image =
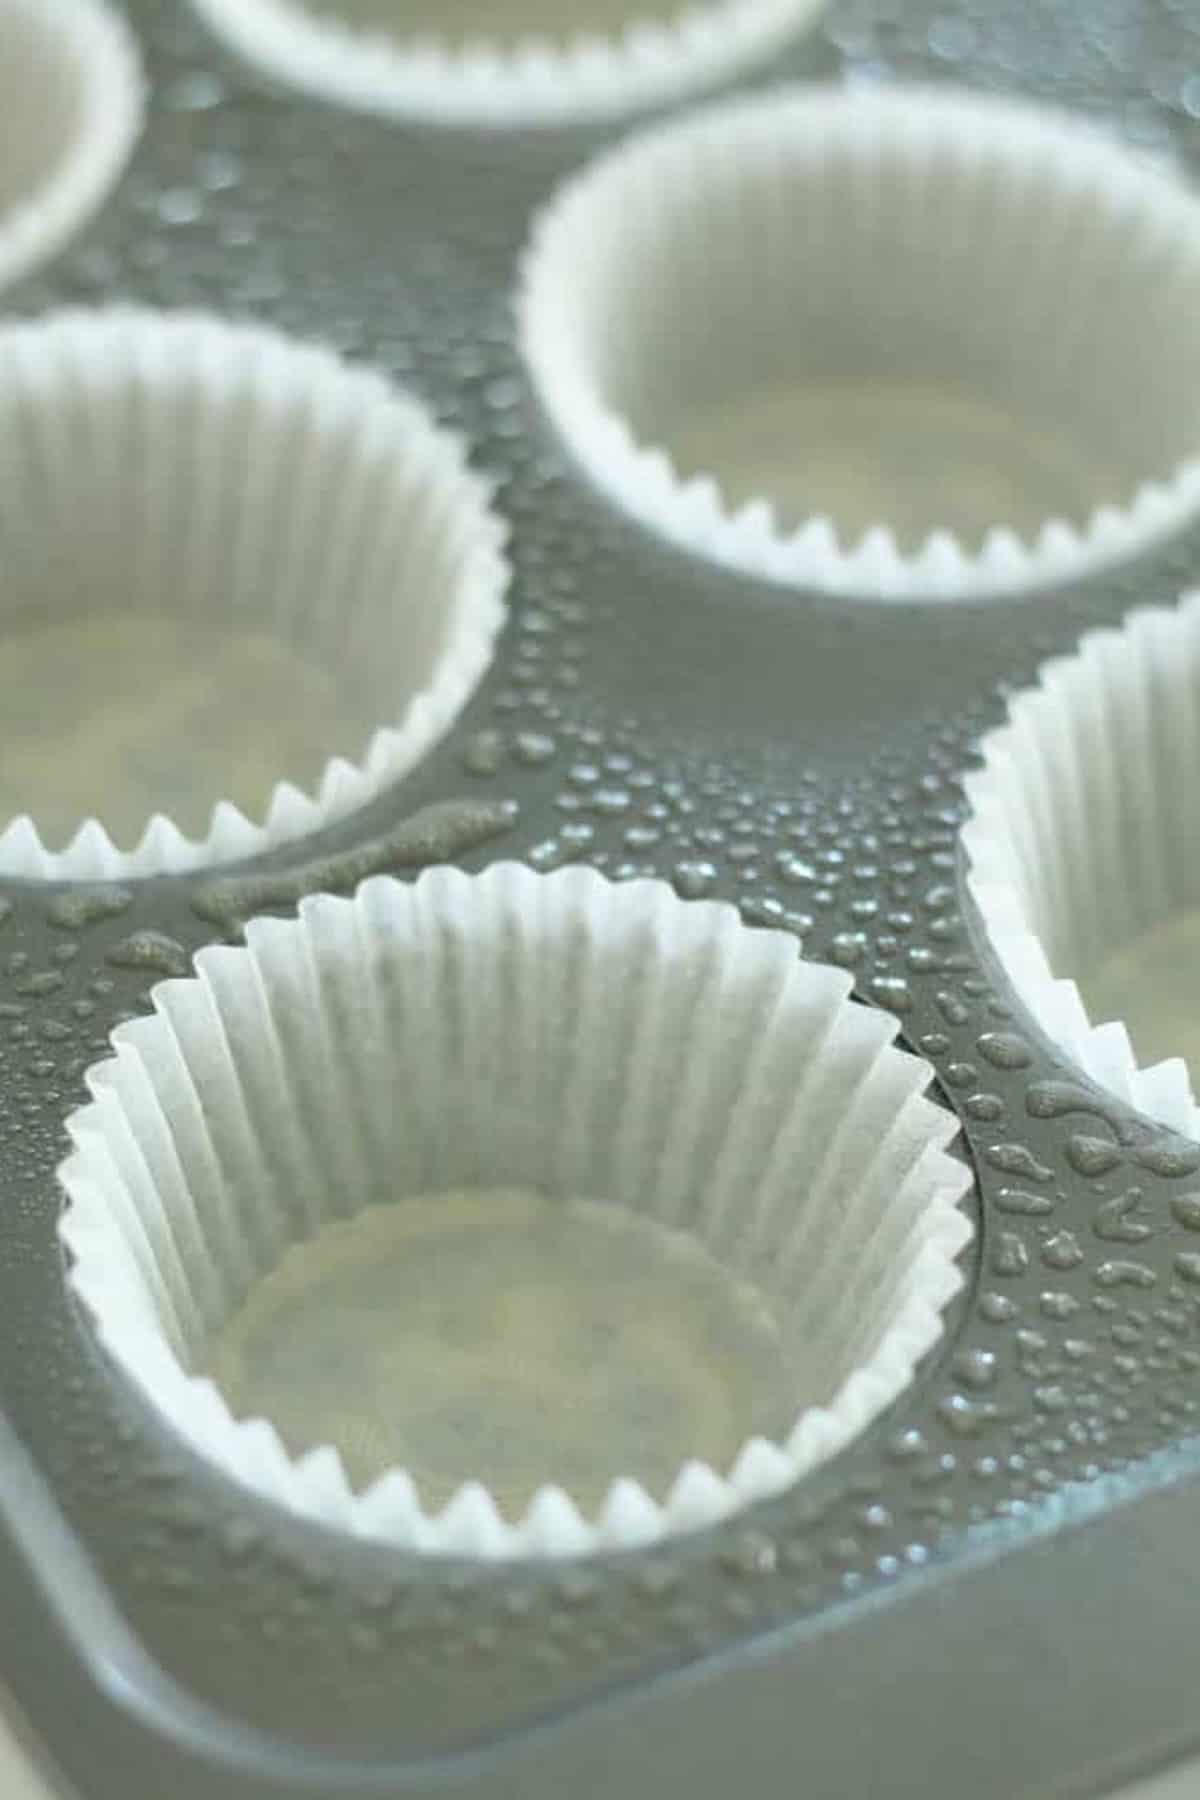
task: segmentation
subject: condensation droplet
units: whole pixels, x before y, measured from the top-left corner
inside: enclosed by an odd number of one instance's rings
[[[1054,1172],[1048,1165],[1041,1163],[1027,1147],[1018,1143],[1000,1143],[989,1146],[983,1153],[985,1159],[991,1166],[1004,1173],[1041,1183],[1051,1181]]]
[[[1068,1230],[1059,1231],[1042,1245],[1041,1256],[1044,1265],[1061,1272],[1068,1272],[1084,1262],[1084,1253],[1075,1234]]]
[[[1200,1146],[1177,1142],[1138,1146],[1132,1153],[1134,1161],[1142,1168],[1165,1179],[1177,1179],[1196,1172],[1200,1167]]]
[[[955,1371],[965,1386],[975,1391],[982,1391],[994,1385],[997,1378],[997,1358],[993,1352],[980,1349],[971,1349],[962,1353],[955,1362]]]
[[[1010,1232],[1000,1232],[997,1237],[991,1256],[990,1266],[996,1275],[1007,1278],[1014,1278],[1024,1273],[1029,1265],[1029,1252],[1024,1242],[1017,1234]]]
[[[1099,1177],[1115,1168],[1122,1160],[1122,1151],[1112,1140],[1080,1133],[1070,1135],[1066,1147],[1066,1157],[1072,1168],[1078,1173],[1089,1178]]]
[[[710,894],[717,881],[718,871],[712,863],[707,861],[685,861],[676,864],[672,872],[672,884],[683,899],[700,899]]]
[[[1174,1197],[1171,1202],[1171,1210],[1177,1222],[1186,1230],[1200,1232],[1200,1194],[1188,1194]]]
[[[1105,1288],[1128,1286],[1139,1288],[1149,1288],[1156,1284],[1155,1272],[1145,1264],[1128,1260],[1114,1260],[1102,1263],[1093,1271],[1093,1279],[1098,1286]]]
[[[980,1312],[984,1319],[990,1323],[1000,1325],[1011,1323],[1019,1316],[1019,1309],[1014,1301],[1007,1295],[996,1292],[985,1292],[980,1299]]]
[[[1028,1067],[1032,1061],[1032,1051],[1024,1039],[1014,1033],[990,1032],[981,1035],[977,1042],[978,1053],[995,1067],[1005,1071],[1015,1071]]]
[[[1050,1196],[1018,1188],[1002,1188],[995,1194],[995,1204],[998,1210],[1010,1215],[1034,1217],[1046,1216],[1052,1212],[1055,1202]]]
[[[1133,1244],[1144,1241],[1152,1235],[1152,1228],[1138,1216],[1144,1196],[1139,1188],[1131,1188],[1126,1193],[1113,1197],[1098,1208],[1092,1226],[1097,1237],[1105,1241]]]
[[[995,1123],[1004,1117],[1005,1105],[1002,1096],[987,1092],[980,1092],[967,1097],[963,1104],[963,1110],[972,1118],[984,1123]]]

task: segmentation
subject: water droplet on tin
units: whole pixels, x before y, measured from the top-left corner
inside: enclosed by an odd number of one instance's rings
[[[872,978],[869,985],[869,990],[873,998],[882,1006],[893,1012],[905,1013],[912,1009],[912,994],[907,982],[898,977],[879,977]]]
[[[169,977],[186,975],[191,970],[191,959],[184,945],[162,932],[151,930],[144,930],[135,933],[109,948],[105,954],[105,960],[114,966],[139,970]]]
[[[194,189],[180,187],[164,191],[158,198],[156,206],[157,215],[163,224],[170,227],[180,227],[195,223],[203,215],[203,199]]]
[[[1014,1301],[1007,1295],[996,1292],[985,1292],[980,1299],[980,1313],[987,1322],[998,1325],[1009,1324],[1019,1316],[1019,1309]]]
[[[700,899],[709,894],[717,882],[718,872],[714,864],[708,861],[684,861],[676,864],[672,874],[672,884],[683,899]]]
[[[131,889],[119,886],[73,889],[57,896],[49,902],[46,911],[47,921],[52,925],[64,930],[81,930],[93,923],[117,915],[131,905],[134,897]],[[102,991],[111,991],[111,984]]]
[[[969,1400],[964,1394],[954,1393],[946,1397],[938,1406],[938,1416],[957,1437],[972,1437],[978,1435],[990,1421],[993,1416],[991,1408],[983,1404]]]
[[[963,1103],[963,1110],[972,1118],[984,1123],[995,1123],[1004,1117],[1005,1109],[1003,1098],[999,1095],[988,1092],[981,1092],[968,1096]]]
[[[1180,1142],[1172,1143],[1141,1145],[1132,1152],[1133,1160],[1142,1168],[1165,1179],[1176,1179],[1200,1170],[1200,1146]]]
[[[576,831],[578,827],[568,826],[558,836],[540,841],[529,850],[528,859],[530,866],[539,872],[548,873],[565,866],[576,859],[584,851],[592,837],[582,840],[568,834]],[[591,827],[587,827],[589,834],[594,835]]]
[[[1148,1288],[1156,1284],[1156,1274],[1147,1265],[1134,1261],[1121,1259],[1103,1262],[1093,1271],[1093,1279],[1102,1289],[1126,1286]]]
[[[232,153],[221,150],[208,150],[197,157],[195,167],[196,176],[202,189],[207,193],[214,194],[229,192],[238,186],[242,175],[241,164]]]
[[[557,746],[554,738],[547,734],[534,732],[521,732],[513,739],[513,753],[515,760],[527,766],[539,766],[551,760],[556,753]]]
[[[1140,1243],[1152,1235],[1152,1228],[1137,1216],[1143,1200],[1142,1190],[1132,1187],[1124,1194],[1116,1196],[1102,1204],[1097,1210],[1093,1224],[1096,1236],[1105,1241],[1125,1243]]]
[[[1096,1178],[1110,1171],[1122,1162],[1122,1151],[1112,1140],[1080,1133],[1075,1133],[1068,1139],[1066,1147],[1067,1160],[1076,1172],[1088,1178]]]
[[[965,1386],[975,1391],[982,1391],[993,1386],[997,1378],[997,1358],[993,1352],[980,1349],[972,1349],[964,1352],[957,1358],[954,1366],[956,1373]]]
[[[1090,1113],[1105,1120],[1119,1138],[1127,1126],[1115,1108],[1109,1106],[1098,1096],[1076,1083],[1056,1080],[1049,1080],[1032,1083],[1026,1093],[1026,1110],[1030,1117],[1041,1120],[1055,1119],[1076,1112]]]
[[[1000,1232],[991,1253],[991,1268],[996,1275],[1008,1278],[1018,1277],[1029,1267],[1029,1252],[1023,1241],[1017,1234],[1010,1232]]]
[[[14,992],[25,996],[41,998],[56,992],[64,986],[65,978],[60,969],[48,969],[27,975],[16,983]],[[10,968],[14,965],[10,961]]]
[[[1029,1066],[1032,1061],[1032,1051],[1023,1038],[1014,1033],[990,1032],[980,1036],[976,1046],[979,1053],[994,1066],[1006,1071],[1015,1071]]]
[[[924,1454],[927,1448],[927,1443],[922,1433],[917,1428],[908,1428],[893,1436],[888,1442],[887,1453],[892,1460],[900,1462],[910,1461]]]
[[[1070,1230],[1062,1230],[1049,1239],[1042,1245],[1041,1256],[1044,1265],[1061,1272],[1066,1272],[1077,1267],[1085,1260],[1084,1253],[1075,1235]]]
[[[1050,1196],[1018,1188],[1002,1188],[995,1194],[995,1204],[998,1210],[1011,1215],[1032,1217],[1045,1216],[1053,1211],[1055,1202]]]
[[[1039,1161],[1027,1147],[1018,1143],[998,1143],[985,1148],[984,1158],[992,1167],[1004,1173],[1041,1183],[1050,1181],[1054,1174],[1049,1166]]]
[[[632,796],[627,788],[598,787],[591,794],[588,803],[595,812],[606,817],[619,817],[628,811],[632,803]]]
[[[1065,1292],[1054,1290],[1046,1290],[1040,1295],[1039,1302],[1041,1310],[1045,1316],[1059,1322],[1064,1321],[1072,1316],[1080,1310],[1080,1302],[1073,1296]]]
[[[1177,1222],[1186,1230],[1200,1232],[1200,1194],[1188,1194],[1174,1197],[1171,1202],[1171,1210]]]
[[[819,879],[817,871],[808,863],[791,852],[781,851],[776,855],[775,864],[777,872],[784,881],[796,885],[805,885],[814,883]]]

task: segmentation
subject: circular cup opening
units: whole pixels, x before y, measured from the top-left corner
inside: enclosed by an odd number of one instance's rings
[[[557,0],[423,0],[400,9],[389,0],[192,0],[213,31],[250,62],[290,86],[358,110],[449,125],[495,127],[554,126],[615,116],[699,90],[780,49],[815,17],[824,0],[599,0],[586,0],[565,9]]]
[[[1200,833],[1181,772],[1194,766],[1200,748],[1200,596],[1192,595],[1174,611],[1151,609],[1133,614],[1123,629],[1088,634],[1075,655],[1047,663],[1036,687],[1013,697],[1008,723],[982,740],[983,768],[966,783],[973,813],[964,833],[969,882],[984,930],[1022,998],[1050,1037],[1095,1080],[1130,1105],[1183,1132],[1200,1136],[1195,1093],[1200,1064]]]
[[[172,872],[257,854],[341,818],[405,773],[450,725],[486,666],[503,613],[503,533],[457,442],[437,431],[422,409],[372,372],[352,369],[324,350],[198,316],[120,312],[68,314],[0,329],[0,558],[0,621],[6,646],[0,676],[7,745],[0,773],[0,872],[39,878],[102,878]]]
[[[866,93],[802,88],[714,107],[622,145],[566,184],[540,219],[526,262],[522,307],[524,351],[544,405],[586,471],[631,514],[688,549],[765,579],[876,599],[960,599],[1043,589],[1129,555],[1191,518],[1200,506],[1200,208],[1181,184],[1077,122],[1010,103],[927,90]]]
[[[654,882],[613,885],[582,869],[548,877],[503,864],[478,877],[437,869],[410,887],[375,879],[351,901],[311,900],[297,922],[252,921],[244,949],[203,951],[196,978],[159,988],[156,1017],[119,1029],[115,1059],[90,1074],[94,1103],[73,1118],[62,1233],[74,1256],[71,1278],[115,1361],[196,1447],[237,1479],[327,1523],[424,1551],[496,1556],[581,1554],[699,1528],[786,1487],[857,1435],[910,1381],[917,1361],[937,1341],[969,1227],[958,1205],[968,1171],[946,1152],[956,1121],[924,1097],[928,1066],[891,1046],[896,1022],[850,1002],[845,973],[800,961],[790,936],[747,930],[730,907],[686,904]]]
[[[3,156],[0,160],[0,288],[12,284],[59,251],[106,199],[123,171],[140,132],[143,112],[142,74],[135,43],[121,17],[103,0],[0,0],[0,117],[4,122]]]

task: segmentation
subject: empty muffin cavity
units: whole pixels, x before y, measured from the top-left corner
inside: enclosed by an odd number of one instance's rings
[[[3,149],[0,155],[0,288],[18,280],[61,249],[105,201],[123,170],[140,133],[143,110],[142,73],[135,43],[120,14],[104,0],[0,0],[0,117],[3,121]]]
[[[1024,106],[945,90],[851,91],[788,88],[711,108],[628,141],[567,182],[539,220],[526,261],[521,308],[524,351],[542,402],[586,472],[632,515],[691,551],[772,581],[877,599],[960,599],[1041,590],[1134,554],[1200,509],[1200,207],[1181,184],[1079,122]]]
[[[377,375],[269,331],[198,316],[116,311],[64,314],[0,329],[0,704],[7,722],[0,779],[0,872],[37,878],[89,878],[173,872],[256,854],[334,822],[407,772],[453,721],[489,661],[507,581],[502,529],[457,440],[438,431],[420,406]]]
[[[622,114],[704,88],[778,49],[811,22],[824,0],[595,0],[565,8],[554,0],[427,0],[400,8],[386,0],[192,0],[215,34],[264,72],[291,86],[357,110],[448,125],[498,127],[563,125]]]
[[[115,1362],[197,1449],[237,1480],[327,1524],[420,1551],[485,1556],[586,1554],[702,1527],[782,1490],[846,1444],[903,1390],[939,1334],[970,1226],[959,1206],[968,1171],[947,1152],[956,1122],[924,1097],[928,1066],[892,1047],[895,1021],[850,1002],[847,975],[802,961],[790,936],[746,930],[730,907],[684,903],[658,883],[610,884],[587,870],[545,876],[503,864],[478,877],[436,869],[408,888],[386,878],[365,883],[353,900],[311,899],[296,921],[252,921],[244,948],[202,951],[194,978],[157,989],[155,1017],[119,1028],[114,1058],[91,1071],[92,1104],[74,1116],[61,1233],[72,1254],[71,1280]]]
[[[1182,1132],[1200,1135],[1195,1090],[1200,1061],[1200,824],[1192,804],[1189,774],[1200,756],[1200,596],[1192,595],[1175,610],[1149,609],[1134,613],[1123,628],[1086,635],[1075,655],[1048,662],[1036,686],[1013,697],[1008,724],[984,737],[982,769],[967,780],[972,817],[964,831],[969,883],[984,930],[1026,1005],[1065,1054],[1120,1099]]]

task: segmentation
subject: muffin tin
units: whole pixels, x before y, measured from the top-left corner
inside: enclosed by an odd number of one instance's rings
[[[175,309],[204,340],[313,344],[330,381],[394,380],[478,509],[491,585],[473,669],[406,761],[322,816],[229,851],[198,830],[5,836],[0,1011],[0,1676],[81,1795],[559,1794],[780,1792],[920,1794],[969,1783],[983,1796],[1099,1792],[1193,1743],[1191,1552],[1200,1335],[1200,1150],[1189,1120],[1082,1055],[1014,966],[978,870],[984,788],[1013,695],[1105,632],[1176,607],[1200,570],[1200,533],[1186,505],[1106,556],[970,591],[934,548],[942,592],[895,590],[880,552],[805,577],[710,554],[702,492],[688,544],[609,498],[539,401],[521,347],[535,217],[631,123],[439,125],[393,103],[385,119],[300,94],[240,60],[188,5],[128,0],[147,89],[145,126],[121,184],[55,259],[8,291],[0,347],[147,323],[146,308]],[[924,1061],[968,1181],[958,1279],[918,1369],[825,1457],[731,1512],[640,1543],[505,1545],[379,1542],[246,1486],[107,1352],[60,1241],[61,1166],[115,1042],[153,1048],[164,1019],[219,968],[239,994],[247,959],[362,905],[405,906],[437,884],[595,882],[626,905],[646,891],[791,968],[794,941],[884,1037]],[[1072,106],[1145,168],[1122,217],[1200,158],[1200,34],[1185,4],[1132,0],[1079,12],[1056,0],[960,5],[836,0],[735,87],[843,81],[862,107],[895,78]],[[114,471],[172,476],[177,410],[148,455],[83,402],[120,379],[108,337],[101,390],[76,377],[60,448],[75,468],[42,541],[85,584],[89,521],[124,517],[78,475],[80,444],[106,444]],[[1109,855],[1150,841],[1130,762],[1130,821],[1080,803],[1064,856],[1098,824]],[[349,1123],[345,1155],[372,1126],[352,1060],[327,1072]],[[387,723],[390,667],[377,657],[359,736]],[[16,361],[41,399],[55,371],[22,351]],[[96,669],[77,651],[78,706],[94,704]],[[310,562],[281,529],[291,593]],[[1184,724],[1163,777],[1183,787]],[[1146,372],[1164,398],[1184,360]],[[40,721],[14,712],[13,756]],[[1173,895],[1154,864],[1155,922]],[[211,481],[200,522],[223,516]]]

